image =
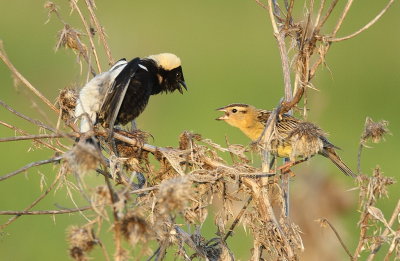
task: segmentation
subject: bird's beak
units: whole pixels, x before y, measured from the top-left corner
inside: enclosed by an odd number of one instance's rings
[[[228,117],[227,110],[223,107],[221,108],[215,109],[218,111],[225,112],[225,115],[221,116],[215,119],[218,120],[227,120],[229,116]]]
[[[187,89],[186,83],[182,80],[178,82],[185,88],[186,91]],[[183,93],[183,89],[181,88],[179,88],[179,91],[182,95]]]

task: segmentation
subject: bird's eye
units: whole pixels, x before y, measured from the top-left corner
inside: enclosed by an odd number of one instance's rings
[[[180,77],[180,73],[178,71],[176,74],[177,79],[178,78]]]
[[[237,111],[237,109],[232,109],[232,113],[236,113]]]

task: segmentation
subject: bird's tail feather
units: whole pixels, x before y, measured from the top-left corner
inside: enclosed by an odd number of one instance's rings
[[[330,159],[345,175],[350,176],[354,178],[358,176],[345,164],[335,152],[333,149],[334,148],[324,148],[320,153],[324,156]]]

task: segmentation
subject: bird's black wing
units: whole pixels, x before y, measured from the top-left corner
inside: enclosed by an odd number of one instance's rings
[[[134,77],[139,67],[140,58],[135,58],[128,63],[115,79],[113,83],[111,84],[109,89],[105,95],[99,114],[99,118],[103,122],[103,126],[113,128],[114,124],[116,120],[127,90],[132,78]]]

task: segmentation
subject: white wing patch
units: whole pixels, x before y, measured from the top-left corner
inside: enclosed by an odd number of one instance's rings
[[[106,92],[127,63],[125,60],[119,60],[109,71],[98,74],[87,83],[85,85],[80,91],[75,111],[75,117],[81,118],[80,127],[80,132],[86,132],[90,130],[92,125],[96,123],[97,118],[96,118],[101,106]]]
[[[139,67],[147,71],[148,73],[148,71],[147,67],[143,66],[145,65],[139,64],[138,65]]]

